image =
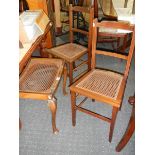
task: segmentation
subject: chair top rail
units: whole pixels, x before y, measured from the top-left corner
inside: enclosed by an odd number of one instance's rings
[[[97,19],[95,19],[93,26],[94,28],[94,26],[99,27],[104,27],[108,28],[117,29],[127,30],[134,31],[134,25],[129,23],[130,22],[123,22],[111,21],[107,21],[97,22]]]

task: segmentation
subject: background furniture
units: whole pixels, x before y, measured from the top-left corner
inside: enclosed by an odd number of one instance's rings
[[[131,115],[128,126],[125,133],[124,134],[122,138],[116,148],[116,151],[119,152],[124,148],[130,139],[133,134],[133,133],[135,129],[135,96],[130,96],[128,102],[133,106]]]
[[[69,12],[69,34],[70,43],[64,44],[53,48],[47,49],[46,50],[48,53],[52,55],[60,58],[64,60],[69,66],[69,83],[70,85],[78,78],[88,71],[91,67],[91,38],[92,30],[93,12],[93,8],[87,8],[78,6],[74,6],[70,5]],[[73,14],[75,14],[76,13],[87,13],[89,16],[89,26],[88,31],[86,30],[81,30],[80,27],[75,27]],[[76,33],[81,34],[87,36],[88,43],[87,47],[83,46],[79,44],[74,41],[74,37]],[[79,67],[81,67],[86,64],[88,65],[88,69],[81,73],[76,77],[73,77],[73,72],[79,70]],[[88,60],[83,61],[79,64],[76,66],[75,67],[75,62],[81,58],[81,57],[86,54],[88,55],[87,58]]]
[[[100,20],[104,20],[125,21],[123,22],[128,21],[132,23],[133,23],[134,9],[134,0],[97,0],[99,1],[98,6],[100,11],[98,12]],[[130,43],[130,35],[126,34],[120,34],[118,35],[116,31],[102,30],[100,28],[99,32],[102,31],[104,31],[104,35],[102,34],[99,39],[98,42],[106,42],[111,44],[113,49],[114,50],[115,50],[118,52],[124,52]],[[100,33],[99,34],[100,36]]]
[[[47,35],[50,30],[52,26],[52,23],[49,21],[43,34],[38,37],[33,43],[29,42],[31,43],[22,44],[22,47],[20,47],[19,52],[20,52],[19,55],[19,73],[21,73],[23,69],[26,65],[32,54],[35,50],[35,49],[39,48],[41,52],[44,49],[40,47],[42,47],[42,45],[41,44],[45,42]],[[20,33],[19,35],[21,35]]]
[[[91,71],[89,72],[70,86],[71,97],[72,117],[72,125],[75,126],[76,122],[76,111],[78,110],[87,114],[91,115],[107,122],[110,123],[109,140],[111,143],[115,122],[118,110],[121,108],[122,101],[124,94],[125,89],[128,76],[132,57],[134,50],[134,44],[135,38],[134,29],[134,25],[130,25],[129,23],[122,23],[109,21],[97,22],[97,18],[93,23],[93,28],[92,49],[92,60]],[[101,27],[103,28],[107,28],[122,29],[127,31],[125,32],[131,31],[132,33],[132,39],[129,50],[127,54],[127,55],[115,53],[99,50],[96,49],[97,37],[97,29]],[[105,69],[97,68],[96,63],[96,55],[103,56],[101,55],[113,57],[121,59],[126,60],[126,62],[125,69],[123,73],[119,73],[114,70],[110,69],[110,70]],[[112,106],[112,114],[111,118],[103,116],[87,109],[83,107],[82,106],[85,101],[88,98],[90,98]],[[82,102],[77,104],[76,101],[77,96],[83,96],[85,97]]]
[[[43,49],[44,48],[50,48],[54,46],[55,44],[55,35],[54,33],[55,29],[54,14],[53,15],[52,1],[50,0],[27,0],[29,7],[30,10],[36,10],[41,9],[46,13],[50,20],[50,22],[51,20],[53,24],[51,29],[50,30],[47,35],[46,41],[45,41]],[[45,51],[40,51],[41,58],[42,57],[48,57],[48,55],[49,54],[45,53]]]

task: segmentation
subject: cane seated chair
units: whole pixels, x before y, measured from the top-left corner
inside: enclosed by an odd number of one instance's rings
[[[110,123],[109,141],[111,142],[116,118],[118,110],[120,110],[127,80],[129,72],[132,57],[134,50],[134,25],[130,25],[129,23],[122,23],[111,21],[107,21],[97,22],[97,20],[94,20],[93,24],[92,53],[92,62],[91,71],[90,71],[85,75],[70,86],[71,96],[72,118],[72,125],[75,126],[76,122],[76,111],[78,110],[85,113],[93,116]],[[97,30],[99,27],[112,28],[118,28],[126,30],[132,31],[132,39],[128,53],[126,53],[126,55],[123,53],[120,54],[116,52],[116,53],[100,50],[96,48],[97,40]],[[100,56],[98,58],[102,56],[102,55],[112,57],[126,60],[125,70],[122,74],[117,71],[113,70],[102,69],[101,66],[97,68],[96,61],[96,55]],[[112,106],[112,117],[110,118],[101,115],[87,109],[82,106],[84,102],[87,98],[90,98],[96,101],[98,101],[102,103],[107,104]],[[84,96],[85,98],[80,104],[76,103],[77,96]],[[124,64],[119,64],[122,65]]]
[[[47,100],[48,102],[49,109],[51,110],[52,114],[52,123],[53,133],[58,133],[58,129],[56,127],[56,115],[57,105],[55,95],[58,85],[60,80],[64,65],[64,61],[60,59],[40,58],[32,58],[28,63],[23,71],[20,76],[19,83],[19,97],[22,98],[27,98],[41,100]]]
[[[66,64],[68,64],[69,68],[69,84],[71,85],[77,78],[81,76],[91,68],[91,39],[93,15],[93,8],[87,8],[79,6],[74,6],[70,5],[69,10],[69,20],[70,30],[69,34],[70,38],[69,37],[70,42],[65,44],[61,45],[48,49],[45,50],[51,55],[62,59],[65,60]],[[78,27],[75,27],[75,24],[73,24],[74,20],[72,15],[76,13],[87,13],[89,16],[89,27],[88,31],[82,29]],[[76,42],[74,40],[77,35],[74,35],[78,33],[79,33],[83,35],[86,35],[88,39],[88,43],[87,47]],[[75,77],[73,77],[73,72],[78,70],[81,67],[87,64],[88,66],[87,70],[86,70]],[[82,60],[81,57],[85,55],[86,54],[88,55],[87,58],[87,60],[81,61]],[[75,65],[75,62],[80,59],[80,65],[79,63],[76,67]]]

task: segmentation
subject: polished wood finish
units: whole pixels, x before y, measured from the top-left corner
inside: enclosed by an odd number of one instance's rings
[[[135,35],[134,32],[134,25],[132,25],[124,23],[115,22],[111,21],[97,22],[96,18],[93,23],[93,28],[92,49],[92,60],[91,71],[90,71],[70,86],[71,98],[72,120],[72,125],[75,126],[76,122],[76,111],[78,110],[85,113],[110,123],[109,140],[109,142],[111,142],[113,134],[114,127],[117,115],[118,112],[121,106],[123,98],[130,66],[134,50]],[[99,27],[106,28],[119,28],[124,30],[128,30],[132,31],[131,35],[132,39],[130,46],[129,51],[127,56],[121,56],[121,54],[115,53],[116,54],[108,53],[108,51],[104,51],[102,52],[96,49],[97,43],[97,30]],[[112,106],[112,114],[111,118],[106,117],[89,110],[82,107],[83,102],[84,104],[85,98],[80,104],[76,103],[76,99],[77,95],[80,95],[100,102],[104,104],[108,104]],[[96,68],[96,55],[104,56],[108,56],[126,60],[126,64],[125,69],[123,73],[119,73],[114,70],[109,70],[102,68]],[[95,102],[92,103],[95,104]]]
[[[20,61],[19,64],[20,73],[20,77],[19,92],[20,90],[19,97],[22,98],[28,98],[40,100],[45,100],[48,102],[48,106],[52,114],[52,123],[53,133],[57,134],[58,133],[58,129],[56,127],[56,114],[57,106],[56,99],[54,96],[56,92],[60,80],[64,65],[64,61],[59,59],[45,58],[36,58],[30,59],[32,54],[37,47],[39,46],[42,41],[46,36],[46,35],[49,31],[51,26],[52,26],[50,22],[47,26],[45,31],[43,35],[42,35],[35,41],[27,52]],[[19,119],[19,126],[21,129],[21,122]],[[34,77],[33,77],[35,72],[37,72],[35,79]],[[66,76],[66,73],[64,69],[64,73]],[[38,83],[37,84],[39,85],[32,85],[34,84]],[[31,79],[33,81],[28,81]],[[43,73],[45,74],[47,75],[43,75]],[[50,88],[49,90],[49,86],[50,84]],[[31,90],[36,89],[33,91]]]
[[[98,0],[94,0],[94,18],[98,18]]]
[[[124,134],[122,138],[116,148],[116,151],[119,152],[124,148],[130,139],[133,134],[135,130],[135,96],[132,96],[130,97],[128,102],[133,106],[131,116],[129,121],[128,126],[125,133]]]
[[[57,104],[56,99],[54,96],[58,87],[59,82],[60,80],[64,65],[64,61],[60,59],[42,58],[35,58],[31,59],[22,73],[21,73],[19,82],[19,92],[20,90],[19,97],[21,98],[25,98],[25,99],[29,98],[39,100],[45,100],[48,102],[48,106],[51,111],[52,115],[52,123],[53,133],[57,134],[58,130],[56,127],[56,116]]]
[[[86,64],[88,65],[88,67],[87,71],[90,70],[91,66],[91,49],[92,31],[92,25],[94,14],[94,9],[92,8],[78,6],[74,6],[70,5],[69,10],[69,37],[70,43],[64,44],[53,48],[47,49],[46,50],[48,53],[56,57],[58,57],[64,60],[68,64],[69,68],[68,70],[69,74],[69,85],[71,85],[77,78],[78,77],[73,77],[73,72],[77,70],[82,66]],[[73,12],[75,13],[79,12],[84,13],[89,13],[89,27],[88,31],[84,30],[79,29],[81,28],[75,27],[74,28],[73,21]],[[88,40],[88,47],[86,47],[77,43],[74,43],[74,36],[75,32],[77,32],[87,36]],[[88,59],[87,62],[86,62],[82,60],[80,64],[76,66],[75,67],[75,62],[81,58],[81,57],[86,54],[88,55]],[[80,76],[82,76],[81,74]]]

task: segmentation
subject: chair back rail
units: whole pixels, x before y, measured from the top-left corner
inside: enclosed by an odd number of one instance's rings
[[[69,12],[69,39],[71,43],[73,43],[74,37],[74,32],[78,32],[82,34],[87,35],[88,41],[88,58],[91,58],[91,53],[92,43],[91,39],[92,41],[92,29],[94,14],[94,8],[92,7],[71,6],[73,5],[71,4],[70,3]],[[82,30],[79,28],[77,28],[73,27],[73,14],[76,10],[76,12],[84,13],[88,13],[89,15],[89,27],[88,31],[84,30]],[[90,71],[91,65],[91,63],[89,59],[89,64],[88,66]]]

